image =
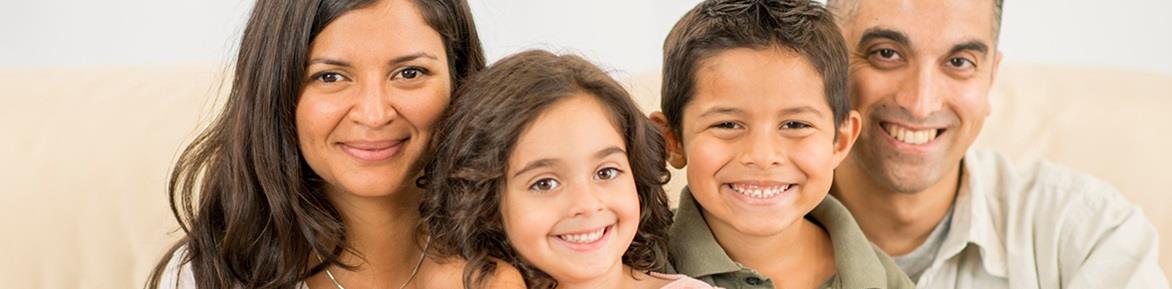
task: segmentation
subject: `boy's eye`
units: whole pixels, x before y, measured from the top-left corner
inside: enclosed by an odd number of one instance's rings
[[[616,168],[610,167],[612,168],[605,168],[600,170],[595,173],[595,178],[599,180],[609,180],[617,178],[622,172],[622,171]]]
[[[735,122],[728,121],[724,122],[720,122],[712,126],[713,128],[724,129],[736,129],[741,127],[740,124],[739,124]]]
[[[545,178],[537,181],[528,187],[531,191],[540,192],[546,192],[554,189],[560,186],[560,182],[555,179],[549,178]]]
[[[804,123],[796,121],[787,121],[782,123],[781,128],[784,129],[801,129],[813,127],[811,125]]]

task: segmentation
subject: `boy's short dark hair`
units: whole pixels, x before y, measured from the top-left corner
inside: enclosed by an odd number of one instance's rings
[[[847,84],[848,56],[843,37],[835,23],[832,14],[820,4],[809,0],[706,0],[697,5],[679,20],[665,40],[661,108],[672,131],[677,137],[681,137],[683,107],[694,97],[697,67],[706,59],[726,50],[737,48],[765,49],[774,48],[783,48],[791,50],[806,58],[822,76],[826,98],[833,113],[835,126],[839,127],[851,108],[848,95]]]

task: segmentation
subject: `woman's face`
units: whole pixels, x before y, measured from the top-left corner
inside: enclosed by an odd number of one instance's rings
[[[365,197],[389,196],[406,187],[413,187],[418,168],[416,164],[428,143],[432,127],[448,104],[452,85],[444,45],[439,34],[427,24],[415,6],[408,1],[379,1],[370,6],[345,13],[326,26],[309,46],[309,59],[295,116],[300,148],[309,166],[328,183],[327,193],[347,193]]]

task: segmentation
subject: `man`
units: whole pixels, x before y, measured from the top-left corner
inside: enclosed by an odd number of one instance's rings
[[[863,129],[850,155],[838,168],[832,193],[850,209],[868,238],[888,254],[922,288],[1168,288],[1167,280],[1156,263],[1157,245],[1155,229],[1138,208],[1127,202],[1113,187],[1101,181],[1045,162],[1019,167],[1012,166],[995,153],[968,150],[991,110],[987,97],[1002,55],[996,51],[1002,0],[833,0],[829,1],[849,48],[852,103],[862,116]]]

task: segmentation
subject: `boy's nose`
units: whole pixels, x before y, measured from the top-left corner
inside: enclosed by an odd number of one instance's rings
[[[765,169],[780,166],[784,161],[784,156],[781,152],[779,140],[776,140],[777,136],[769,132],[756,132],[751,134],[749,139],[745,141],[741,148],[742,152],[740,158],[741,163],[747,166]]]

